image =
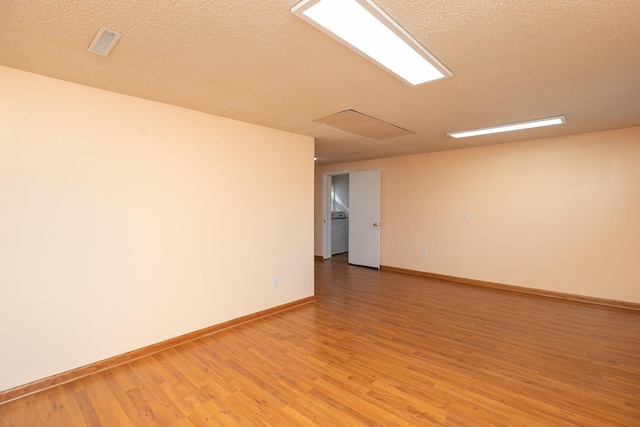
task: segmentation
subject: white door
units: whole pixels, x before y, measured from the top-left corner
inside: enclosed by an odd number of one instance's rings
[[[349,243],[348,262],[351,264],[376,268],[380,269],[380,170],[353,172],[349,173]]]

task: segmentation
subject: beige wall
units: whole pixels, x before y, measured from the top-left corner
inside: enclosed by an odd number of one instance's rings
[[[313,295],[313,139],[179,108],[107,92],[0,67],[0,344],[0,391],[264,309]],[[279,287],[272,287],[273,276],[279,277]]]
[[[321,255],[321,175],[326,172],[335,171],[381,169],[381,265],[539,289],[640,303],[640,127],[619,130],[370,161],[357,162],[316,168],[315,191],[315,254]],[[468,212],[468,221],[461,220],[462,212]],[[422,257],[422,249],[428,249],[428,257]]]

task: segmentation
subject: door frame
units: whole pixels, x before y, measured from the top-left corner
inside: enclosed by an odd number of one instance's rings
[[[338,175],[347,175],[354,170],[344,170],[340,171],[324,172],[322,176],[322,255],[323,259],[329,259],[332,257],[331,250],[331,205],[330,201],[331,195],[331,185],[332,177]]]

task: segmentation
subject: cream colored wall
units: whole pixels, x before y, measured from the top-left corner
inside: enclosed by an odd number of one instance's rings
[[[321,175],[333,171],[381,169],[381,264],[389,266],[511,285],[631,302],[640,302],[640,127],[611,131],[418,155],[342,164],[316,168],[315,191],[315,255],[321,255]],[[468,221],[461,220],[462,212],[468,212]],[[428,249],[428,257],[422,257],[422,249]]]
[[[313,139],[192,111],[98,90],[6,68],[0,68],[0,325],[0,391],[238,317],[313,295]],[[273,276],[279,277],[279,287],[272,287]]]

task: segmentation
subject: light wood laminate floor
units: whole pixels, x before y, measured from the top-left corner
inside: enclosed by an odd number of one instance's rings
[[[640,426],[640,312],[585,304],[458,284],[347,265],[344,255],[315,265],[317,302],[271,316],[0,406],[0,426],[202,426],[206,425],[343,426],[375,425],[388,426]]]

